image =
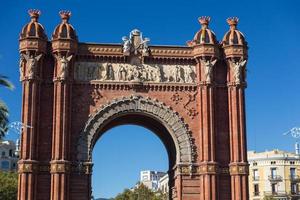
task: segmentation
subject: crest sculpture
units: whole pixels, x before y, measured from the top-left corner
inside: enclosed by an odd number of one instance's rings
[[[93,169],[92,151],[95,144],[107,130],[121,124],[135,124],[148,128],[161,139],[166,148],[169,159],[169,200],[248,200],[247,188],[248,166],[246,155],[246,140],[244,92],[246,85],[247,43],[243,34],[237,29],[238,19],[234,17],[226,19],[230,27],[221,42],[218,42],[214,33],[209,27],[210,17],[199,17],[201,27],[192,40],[187,42],[187,46],[169,46],[149,45],[150,39],[144,38],[140,30],[134,29],[126,36],[122,37],[119,44],[93,44],[80,42],[74,28],[69,22],[71,11],[60,11],[61,22],[56,26],[50,41],[46,36],[44,28],[38,21],[41,12],[37,10],[29,10],[31,20],[23,28],[20,35],[20,55],[19,68],[23,91],[22,122],[32,128],[22,129],[19,168],[19,183],[18,200],[48,199],[53,200],[87,200],[92,198],[91,182]]]

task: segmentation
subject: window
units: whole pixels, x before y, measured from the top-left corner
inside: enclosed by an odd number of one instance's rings
[[[13,155],[12,151],[13,153],[13,150],[11,148],[9,151],[9,156],[12,157]]]
[[[295,161],[290,161],[290,164],[293,165],[295,164]]]
[[[6,153],[4,152],[6,151],[2,151],[2,156],[4,157]]]
[[[258,184],[254,184],[254,196],[259,196],[259,185]]]
[[[276,163],[276,161],[271,161],[271,165],[275,165]]]
[[[298,184],[296,183],[291,183],[291,194],[298,194]]]
[[[1,164],[1,169],[8,170],[9,168],[9,162],[7,161],[2,161]]]
[[[273,179],[276,178],[277,173],[276,168],[271,168],[271,176]]]
[[[253,171],[253,180],[255,181],[259,180],[259,176],[258,171],[259,170],[255,169]]]
[[[271,184],[272,194],[276,194],[277,192],[277,190],[276,183],[273,183]]]
[[[297,178],[296,177],[296,169],[294,168],[290,168],[290,173],[291,179]]]
[[[142,179],[144,180],[142,181],[144,181],[148,180],[148,176],[146,176],[144,175]]]

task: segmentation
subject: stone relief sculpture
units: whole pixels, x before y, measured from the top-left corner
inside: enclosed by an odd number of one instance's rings
[[[232,65],[233,71],[234,79],[236,83],[241,83],[242,75],[243,72],[246,79],[246,66],[244,69],[245,63],[246,65],[247,60],[241,60],[239,61],[230,61],[231,63],[231,67]]]
[[[35,76],[37,65],[39,60],[42,56],[42,54],[39,55],[35,57],[32,55],[24,54],[23,56],[26,61],[26,77],[31,78],[33,78]]]
[[[122,36],[123,44],[123,53],[126,54],[130,54],[131,46],[131,41],[128,37],[124,36],[123,38]]]
[[[123,43],[123,52],[125,55],[129,55],[132,54],[136,55],[140,54],[144,56],[148,56],[149,54],[149,48],[148,44],[150,40],[149,38],[144,38],[142,37],[142,33],[137,29],[131,30],[129,38],[126,36],[122,37]]]
[[[194,83],[196,75],[194,65],[159,65],[139,64],[139,65],[110,63],[84,62],[76,62],[75,67],[74,80],[84,81],[97,80],[102,81],[137,82],[152,82],[157,83],[161,82],[180,83]]]
[[[193,82],[194,81],[195,73],[191,66],[188,66],[184,72],[185,72],[184,78],[185,76],[185,81],[186,83]]]
[[[72,58],[73,56],[71,55],[67,57],[66,56],[58,57],[60,56],[55,56],[58,62],[58,68],[57,77],[58,79],[62,79],[62,80],[66,79],[68,75],[68,70],[69,72],[68,68],[69,62]]]
[[[119,75],[118,78],[119,76],[119,80],[126,81],[127,79],[127,71],[123,65],[120,65],[119,72],[118,71]]]
[[[217,61],[216,59],[212,61],[213,60],[209,60],[201,59],[201,64],[204,68],[204,71],[205,81],[209,83],[212,81],[213,72],[213,68]]]
[[[21,54],[19,62],[19,66],[20,80],[22,80],[24,75],[24,71],[23,64],[25,57],[24,59],[23,54]]]

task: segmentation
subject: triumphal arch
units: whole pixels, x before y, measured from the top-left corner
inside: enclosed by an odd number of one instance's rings
[[[192,40],[184,46],[174,46],[152,45],[149,38],[143,36],[139,30],[134,29],[128,35],[121,38],[118,44],[87,43],[79,41],[74,28],[69,22],[70,12],[60,11],[61,21],[55,29],[50,39],[46,35],[43,27],[38,21],[40,13],[38,10],[29,10],[31,21],[23,27],[20,36],[20,79],[22,83],[22,122],[27,126],[22,130],[19,169],[19,185],[18,200],[91,200],[91,182],[93,163],[92,153],[95,143],[108,129],[123,124],[136,124],[152,130],[161,140],[166,147],[169,159],[169,198],[175,200],[248,200],[247,184],[248,168],[246,153],[245,98],[244,91],[246,83],[247,43],[242,33],[237,29],[238,19],[234,17],[227,19],[229,29],[221,42],[217,41],[214,33],[209,28],[210,17],[199,17],[201,27]]]

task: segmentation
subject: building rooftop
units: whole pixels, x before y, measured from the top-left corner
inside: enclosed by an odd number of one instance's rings
[[[298,155],[295,153],[282,150],[276,149],[272,149],[274,150],[267,150],[263,152],[249,151],[247,152],[248,158],[249,161],[256,160],[261,160],[278,159],[287,159],[285,160],[294,159],[299,159],[299,155]]]

